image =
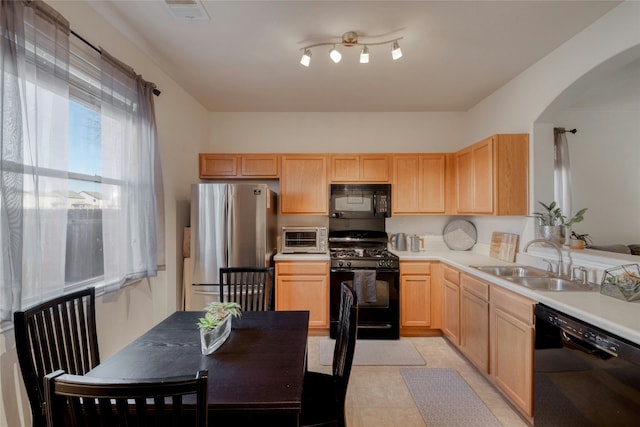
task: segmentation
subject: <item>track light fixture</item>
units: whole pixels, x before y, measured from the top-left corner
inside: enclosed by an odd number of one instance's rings
[[[300,61],[300,63],[306,67],[309,67],[311,59],[311,49],[320,46],[332,46],[329,55],[330,59],[335,63],[339,63],[343,55],[336,49],[336,45],[341,45],[346,47],[359,46],[363,46],[360,55],[360,63],[369,63],[369,46],[378,46],[387,44],[391,44],[391,56],[394,61],[399,59],[403,56],[398,41],[402,39],[402,37],[397,38],[381,42],[375,42],[367,43],[358,41],[358,33],[351,31],[343,34],[340,42],[331,41],[318,43],[301,48],[303,55]]]

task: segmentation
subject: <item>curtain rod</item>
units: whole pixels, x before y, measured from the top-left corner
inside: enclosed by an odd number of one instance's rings
[[[101,53],[101,50],[97,47],[88,41],[83,37],[77,33],[73,30],[70,30],[71,33],[94,50],[99,53]],[[153,91],[154,95],[159,96],[161,93],[160,89],[154,88]]]

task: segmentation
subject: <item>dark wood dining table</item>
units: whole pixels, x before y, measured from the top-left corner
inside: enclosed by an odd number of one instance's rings
[[[87,375],[102,378],[146,379],[186,375],[195,375],[196,371],[205,369],[209,371],[208,390],[209,424],[214,426],[237,425],[281,426],[298,426],[299,422],[304,374],[306,367],[309,311],[284,311],[246,312],[232,321],[232,332],[223,345],[211,355],[201,355],[199,330],[196,325],[203,312],[179,312],[174,313],[140,337],[90,371]]]

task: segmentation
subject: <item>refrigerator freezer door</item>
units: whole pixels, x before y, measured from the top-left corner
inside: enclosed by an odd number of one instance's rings
[[[192,235],[191,242],[192,283],[201,284],[217,284],[219,267],[227,267],[227,210],[228,186],[224,184],[194,184],[192,188],[191,209],[191,231]]]
[[[264,267],[264,255],[266,251],[266,197],[268,191],[264,185],[256,185],[238,184],[229,186],[228,223],[228,248],[229,252],[228,263],[229,267]]]

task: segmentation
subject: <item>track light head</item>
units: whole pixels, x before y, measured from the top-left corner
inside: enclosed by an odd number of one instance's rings
[[[360,56],[360,63],[369,63],[369,50],[367,46],[364,46],[362,49]]]
[[[394,40],[392,46],[392,58],[394,61],[400,59],[403,55],[400,47],[397,40]]]
[[[335,44],[329,54],[329,55],[331,59],[334,63],[339,63],[341,60],[342,56],[340,52],[335,48]]]
[[[305,49],[302,57],[300,61],[301,64],[306,67],[309,67],[311,59],[311,50],[309,49]]]

